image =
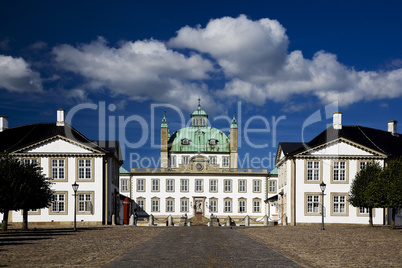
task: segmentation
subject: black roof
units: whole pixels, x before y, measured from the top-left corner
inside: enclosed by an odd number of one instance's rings
[[[368,148],[385,154],[389,156],[402,156],[402,136],[385,131],[361,126],[342,126],[342,129],[335,129],[331,126],[307,143],[279,143],[285,155],[293,155],[321,145],[338,139],[339,138],[343,138]]]
[[[69,139],[86,146],[100,151],[104,153],[110,152],[110,151],[103,149],[93,142],[88,139],[83,135],[75,129],[69,125],[65,123],[64,126],[57,126],[56,123],[37,123],[33,124],[27,125],[11,128],[6,129],[0,132],[0,152],[4,152],[9,153],[34,144],[41,141],[51,138],[55,136],[61,136]]]

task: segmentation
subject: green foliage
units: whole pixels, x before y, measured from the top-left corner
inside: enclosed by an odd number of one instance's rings
[[[373,163],[364,167],[361,171],[357,173],[351,185],[351,188],[349,194],[349,201],[353,206],[358,207],[364,207],[371,208],[375,206],[368,190],[370,184],[377,180],[378,176],[382,170],[382,169],[378,163]]]
[[[369,202],[373,203],[374,207],[385,208],[395,208],[402,207],[402,160],[395,160],[388,163],[388,164],[375,180],[370,184],[368,188],[368,192]]]
[[[19,159],[5,155],[0,155],[0,211],[5,212],[10,210],[31,209],[38,209],[50,206],[51,199],[53,194],[50,188],[51,184],[47,178],[42,174],[40,168],[34,165],[24,165]]]

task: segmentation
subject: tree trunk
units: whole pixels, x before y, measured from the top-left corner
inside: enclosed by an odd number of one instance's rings
[[[369,207],[369,224],[372,228],[373,226],[373,213],[372,212],[373,208]]]
[[[391,228],[394,229],[395,229],[395,219],[396,209],[394,208],[392,208],[391,221]]]
[[[8,218],[9,210],[7,209],[4,210],[2,225],[2,231],[7,231]]]
[[[24,230],[28,230],[28,209],[23,209],[23,218],[22,229]]]

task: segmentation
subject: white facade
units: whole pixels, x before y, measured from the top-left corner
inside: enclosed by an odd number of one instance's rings
[[[365,164],[376,162],[383,168],[389,156],[372,140],[376,137],[395,139],[388,132],[354,126],[342,126],[338,112],[334,117],[334,126],[329,128],[318,136],[311,142],[303,144],[289,143],[279,143],[276,164],[278,168],[278,200],[283,224],[322,223],[322,204],[324,204],[324,223],[363,224],[369,224],[368,208],[353,207],[348,200],[348,194],[352,183],[356,175]],[[384,224],[384,209],[376,208],[373,212],[373,224]],[[320,185],[323,181],[326,185],[323,200]],[[326,136],[327,140],[321,138]]]
[[[7,152],[11,155],[21,159],[25,163],[34,163],[41,167],[43,175],[51,180],[51,188],[54,192],[54,198],[49,207],[28,212],[28,222],[42,224],[57,224],[70,223],[74,221],[74,212],[75,200],[72,184],[76,182],[79,186],[77,193],[76,212],[76,219],[78,224],[112,224],[112,215],[115,215],[116,223],[123,223],[120,216],[119,175],[119,168],[121,164],[120,148],[118,142],[103,142],[107,149],[102,148],[95,142],[91,142],[65,123],[63,115],[59,109],[57,117],[57,124],[47,123],[42,123],[7,129],[1,132],[1,135],[20,135],[24,137],[20,140],[23,145]],[[9,223],[19,223],[23,221],[22,211],[14,211],[9,213]],[[28,133],[33,136],[25,143],[26,133],[23,132],[24,128],[29,129]],[[43,132],[53,134],[42,138]]]

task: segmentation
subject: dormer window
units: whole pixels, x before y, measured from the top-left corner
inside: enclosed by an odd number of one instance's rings
[[[219,140],[214,139],[210,139],[209,141],[209,145],[213,146],[217,145],[218,141]]]
[[[184,145],[189,145],[191,141],[192,140],[190,140],[186,138],[185,138],[181,140],[181,144]]]

